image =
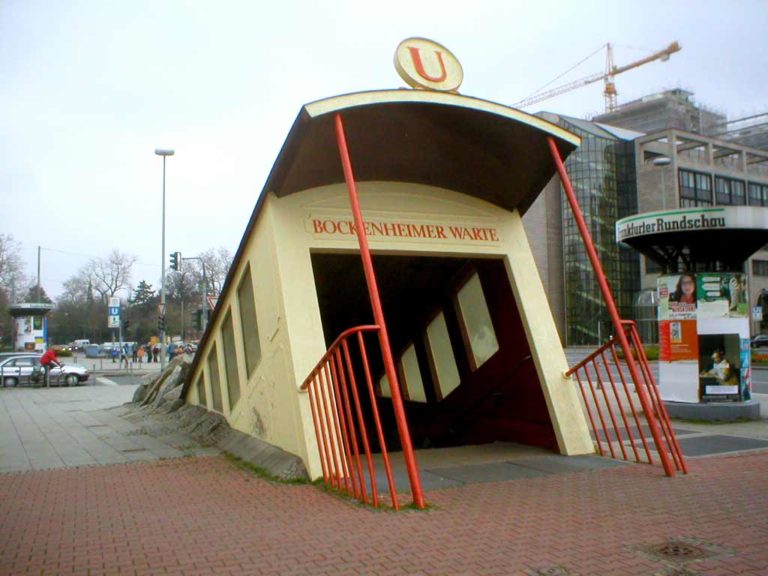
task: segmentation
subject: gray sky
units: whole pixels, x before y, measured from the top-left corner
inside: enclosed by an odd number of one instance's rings
[[[419,35],[441,42],[457,56],[464,68],[463,94],[511,104],[544,85],[607,42],[614,43],[617,65],[638,59],[677,40],[684,48],[665,63],[652,63],[616,78],[620,103],[663,89],[681,87],[695,92],[697,101],[735,118],[768,110],[768,3],[763,0],[631,1],[392,1],[341,0],[260,2],[241,0],[0,0],[0,230],[21,242],[30,278],[35,277],[37,245],[43,246],[42,285],[52,297],[60,293],[62,284],[92,257],[105,257],[113,248],[139,256],[132,284],[144,279],[159,287],[160,259],[162,160],[153,154],[156,147],[173,147],[177,154],[167,161],[167,252],[180,251],[187,257],[220,245],[235,250],[271,166],[302,103],[342,93],[402,87],[391,60],[400,40]],[[601,82],[534,106],[583,118],[601,111],[603,104]],[[565,82],[603,70],[602,51],[561,81]]]

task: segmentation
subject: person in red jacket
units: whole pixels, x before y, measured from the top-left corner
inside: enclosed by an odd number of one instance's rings
[[[44,372],[44,381],[46,386],[49,386],[49,374],[52,367],[61,367],[62,365],[56,356],[56,352],[53,348],[49,348],[42,356],[40,362],[43,368]]]

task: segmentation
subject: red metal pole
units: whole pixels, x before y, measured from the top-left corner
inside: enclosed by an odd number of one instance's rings
[[[563,162],[554,139],[550,136],[547,140],[575,220],[578,227],[601,290],[603,297],[615,330],[615,336],[622,348],[629,371],[633,380],[656,446],[666,474],[670,476],[675,476],[675,468],[670,459],[665,445],[662,441],[657,421],[653,413],[653,408],[644,388],[627,338],[611,291],[582,213]]]
[[[376,484],[375,470],[372,457],[364,419],[357,389],[357,385],[355,377],[348,344],[346,338],[342,343],[347,372],[349,376],[349,386],[353,399],[362,442],[366,457],[372,492],[372,499],[374,507],[378,507],[378,490]],[[365,497],[365,479],[361,468],[360,471],[360,476],[363,487],[363,494]]]
[[[364,372],[365,379],[371,404],[371,408],[382,458],[384,465],[393,506],[394,510],[399,510],[399,501],[397,495],[396,486],[388,453],[377,405],[377,399],[374,390],[364,341],[362,333],[358,332],[358,341]]]
[[[360,206],[342,120],[340,114],[335,114],[335,130],[356,229],[361,256],[375,321],[379,328],[379,338],[385,370],[390,384],[394,412],[412,493],[414,505],[421,509],[425,508],[425,504],[418,467],[413,449],[392,354],[375,274]]]
[[[319,421],[317,415],[316,403],[314,399],[314,388],[311,384],[308,388],[309,399],[313,418],[316,436],[321,463],[324,482],[327,484],[329,483],[329,477],[326,463],[325,446],[323,441],[321,441],[320,430],[321,430]],[[313,385],[315,382],[313,379]]]

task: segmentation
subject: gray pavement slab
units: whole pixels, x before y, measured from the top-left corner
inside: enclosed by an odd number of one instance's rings
[[[477,483],[494,482],[536,477],[547,475],[549,472],[543,471],[509,462],[497,462],[491,463],[469,465],[446,468],[434,469],[431,472],[443,477],[465,483]]]
[[[692,457],[743,451],[747,450],[762,449],[768,448],[768,440],[721,435],[702,435],[698,436],[687,437],[678,439],[680,445],[684,455],[688,457]]]

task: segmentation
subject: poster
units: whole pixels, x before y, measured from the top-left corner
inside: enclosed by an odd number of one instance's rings
[[[697,287],[696,291],[698,304],[697,309],[697,319],[722,318],[748,318],[746,275],[741,273],[719,272],[717,273],[701,273],[696,276]]]
[[[657,285],[659,301],[660,360],[669,362],[690,360],[698,361],[698,338],[696,324],[696,281],[694,276],[688,273],[676,275],[658,277]]]
[[[659,322],[660,340],[660,359],[664,361],[669,361],[698,360],[698,338],[695,320],[663,320]]]
[[[700,376],[700,396],[703,401],[710,401],[739,400],[742,386],[742,366],[748,370],[748,363],[742,363],[741,340],[738,334],[712,334],[710,335],[701,335],[699,339],[700,345],[699,370]]]

